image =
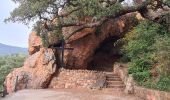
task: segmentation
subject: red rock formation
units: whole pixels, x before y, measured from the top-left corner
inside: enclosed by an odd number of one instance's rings
[[[66,41],[66,47],[71,47],[75,49],[71,51],[66,51],[64,56],[65,60],[66,67],[72,69],[86,69],[88,64],[93,58],[94,53],[97,48],[99,48],[99,47],[102,42],[110,37],[114,37],[115,36],[120,37],[124,35],[128,30],[134,26],[136,22],[135,17],[133,12],[132,14],[128,14],[119,18],[113,19],[108,21],[98,28],[88,28],[81,31],[72,36],[69,40]],[[23,67],[19,68],[16,69],[9,74],[6,79],[6,83],[7,91],[10,93],[14,91],[15,85],[16,85],[17,90],[19,90],[25,88],[47,88],[53,76],[57,71],[56,58],[59,56],[54,52],[57,52],[57,50],[47,49],[43,48],[41,40],[39,36],[37,36],[35,32],[30,33],[29,42],[29,52],[30,56],[28,58],[25,62]],[[67,35],[67,31],[71,32],[72,28],[67,28],[64,34]],[[15,84],[16,78],[18,75],[18,80],[17,84]],[[59,40],[54,40],[52,39],[53,42]]]
[[[6,84],[7,90],[9,93],[13,92],[15,88],[18,90],[26,88],[47,88],[49,84],[53,74],[55,73],[57,69],[56,62],[55,58],[54,53],[51,49],[45,49],[41,48],[39,52],[37,52],[30,56],[28,58],[25,62],[23,67],[15,69],[6,77]],[[16,83],[16,79],[18,76],[18,80]]]
[[[110,37],[120,37],[124,35],[128,30],[134,26],[137,21],[135,14],[137,13],[131,13],[133,14],[128,14],[119,18],[113,19],[110,20],[103,24],[99,29],[100,29],[100,33],[95,33],[96,29],[92,28],[88,28],[83,30],[83,31],[77,33],[70,38],[67,42],[68,44],[65,46],[70,47],[75,49],[72,51],[66,51],[65,54],[65,62],[68,67],[72,69],[85,69],[87,68],[87,64],[93,59],[93,55],[96,49],[99,48],[99,47],[102,42]]]
[[[30,55],[31,55],[39,51],[41,46],[42,46],[41,38],[38,36],[37,35],[35,32],[31,32],[33,33],[30,33],[29,37],[29,41],[28,46],[29,44],[28,50]]]

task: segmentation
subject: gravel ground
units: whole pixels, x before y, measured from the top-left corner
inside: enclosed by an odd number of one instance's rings
[[[2,99],[1,97],[0,100],[143,100],[139,98],[131,95],[125,95],[124,93],[116,91],[110,92],[99,90],[91,90],[75,89],[59,89],[55,90],[43,89],[40,89],[36,90],[23,90],[19,91],[16,93],[11,94]]]

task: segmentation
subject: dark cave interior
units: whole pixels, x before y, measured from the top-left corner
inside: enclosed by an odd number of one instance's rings
[[[119,60],[120,56],[121,56],[119,52],[120,52],[120,48],[114,45],[114,43],[120,38],[118,37],[111,37],[106,39],[100,44],[99,48],[97,48],[90,63],[88,65],[87,69],[90,70],[105,71],[113,71],[113,64],[117,61]]]

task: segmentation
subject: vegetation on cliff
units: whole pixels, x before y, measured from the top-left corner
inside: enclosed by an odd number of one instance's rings
[[[130,32],[125,36],[124,41],[126,41],[128,43],[124,45],[123,53],[124,51],[124,56],[130,60],[129,70],[129,74],[132,74],[134,78],[138,83],[140,85],[161,90],[165,90],[170,91],[170,76],[169,78],[170,72],[170,46],[170,32],[168,32],[168,28],[162,24],[159,24],[152,21],[143,21],[138,25]]]
[[[14,54],[16,55],[1,56],[0,59],[0,92],[3,88],[3,85],[5,77],[15,68],[21,67],[22,66],[24,61],[26,57],[26,55],[24,54]]]

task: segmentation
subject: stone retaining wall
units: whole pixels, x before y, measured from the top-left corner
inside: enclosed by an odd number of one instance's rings
[[[170,93],[167,92],[154,90],[141,87],[137,86],[134,86],[134,94],[139,97],[143,98],[145,100],[170,100]]]
[[[115,63],[114,68],[114,73],[118,74],[124,82],[125,86],[126,84],[125,92],[129,94],[134,94],[139,97],[144,99],[145,100],[170,100],[170,93],[167,92],[159,91],[151,89],[144,88],[136,85],[132,77],[133,76],[128,75],[128,65],[125,64]]]
[[[72,70],[60,69],[58,75],[55,76],[52,80],[49,86],[49,88],[90,88],[92,89],[99,88],[97,89],[102,88],[105,86],[106,79],[106,75],[102,72],[97,71],[81,70]]]
[[[128,73],[128,65],[126,64],[122,64],[116,63],[115,62],[114,66],[113,70],[114,68],[114,73],[117,74],[118,74],[118,75],[122,80],[124,83],[126,87],[125,88],[125,93],[129,94],[133,94],[134,92],[134,88],[135,82],[133,80],[132,76],[129,76]]]

